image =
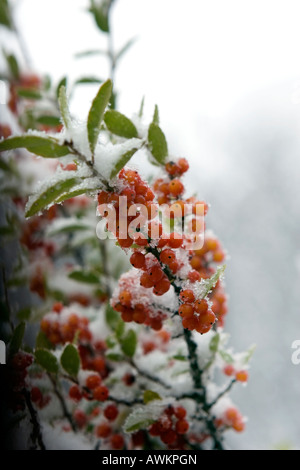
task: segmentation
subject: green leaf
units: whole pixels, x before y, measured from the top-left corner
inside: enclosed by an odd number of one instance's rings
[[[35,358],[37,363],[48,372],[51,373],[57,373],[59,369],[59,367],[57,359],[51,352],[45,349],[36,349],[35,354]]]
[[[151,390],[145,390],[143,396],[143,400],[145,404],[147,404],[152,401],[156,400],[160,400],[162,399],[160,395],[158,393]]]
[[[118,312],[116,312],[110,304],[107,304],[105,315],[105,319],[107,324],[111,329],[113,331],[115,331],[120,321],[120,316]]]
[[[138,136],[137,130],[135,126],[130,119],[121,113],[115,110],[108,110],[104,116],[104,121],[109,131],[116,135],[130,139]]]
[[[25,148],[36,155],[41,156],[47,158],[58,158],[69,154],[69,150],[67,146],[63,146],[58,143],[58,141],[50,137],[43,137],[30,134],[25,135],[10,137],[6,140],[0,141],[0,152],[9,150],[13,150],[19,148]]]
[[[47,337],[44,332],[40,331],[39,332],[36,339],[36,346],[35,344],[36,349],[53,349],[53,345],[52,344]]]
[[[103,80],[96,77],[83,77],[81,78],[76,80],[75,84],[77,85],[80,84],[99,84],[103,83]]]
[[[109,360],[113,361],[114,362],[119,362],[124,360],[124,357],[121,355],[117,353],[107,353],[105,357]]]
[[[218,349],[220,341],[220,337],[219,333],[216,333],[211,340],[209,346],[210,351],[214,353],[215,353],[219,350]]]
[[[173,356],[173,360],[174,359],[178,361],[186,362],[187,360],[186,356],[182,355],[178,355],[180,354]]]
[[[26,307],[19,310],[19,312],[17,314],[17,318],[22,321],[29,320],[31,313],[31,307]]]
[[[72,122],[70,114],[67,96],[66,91],[66,87],[62,84],[59,89],[58,101],[61,114],[63,122],[66,128],[66,129],[70,129]]]
[[[60,227],[56,228],[55,226],[52,230],[52,228],[49,229],[48,234],[51,236],[58,235],[56,234],[72,233],[76,231],[83,231],[88,230],[91,228],[89,226],[84,224],[80,224],[80,221],[78,221],[78,225],[76,222],[69,224],[71,225],[67,225]]]
[[[95,2],[95,0],[91,0],[91,4],[90,11],[93,15],[97,26],[102,32],[107,33],[109,32],[109,15],[111,6],[113,2],[113,0],[103,0],[99,3],[100,2]]]
[[[10,29],[14,28],[13,27],[8,3],[7,0],[0,0],[0,23]]]
[[[94,50],[88,50],[80,52],[75,54],[75,58],[82,58],[91,56],[96,55],[106,55],[108,54],[106,50],[96,49],[92,49]]]
[[[68,81],[67,77],[63,77],[59,82],[56,88],[56,96],[58,100],[59,96],[61,86],[67,87],[67,81]]]
[[[140,149],[137,148],[135,148],[131,150],[122,155],[113,168],[110,175],[110,179],[113,179],[122,169],[129,161],[135,153]]]
[[[12,54],[8,54],[4,51],[3,51],[9,70],[14,79],[19,79],[20,74],[19,67],[16,57]]]
[[[35,119],[38,124],[40,124],[52,127],[56,127],[60,125],[61,125],[61,118],[58,116],[42,115]]]
[[[119,321],[117,325],[116,326],[115,332],[116,338],[120,341],[124,334],[125,330],[125,322],[121,319],[119,319]]]
[[[95,148],[97,142],[100,131],[100,125],[102,121],[104,114],[106,108],[109,102],[112,92],[112,80],[107,80],[100,88],[94,100],[93,101],[89,112],[87,124],[88,137],[90,148],[93,155]]]
[[[152,154],[155,159],[159,164],[163,165],[168,154],[168,148],[165,136],[161,129],[156,123],[152,122],[149,127],[148,132],[148,137],[149,147]]]
[[[155,105],[154,115],[153,116],[153,120],[152,122],[157,125],[159,125],[159,112],[158,107],[159,106]]]
[[[58,182],[49,187],[43,192],[33,199],[29,199],[26,208],[26,214],[25,212],[26,217],[30,217],[38,213],[52,204],[56,203],[56,199],[62,194],[65,193],[77,184],[77,178],[72,177],[64,181]]]
[[[90,284],[99,284],[99,277],[93,273],[91,272],[84,271],[80,271],[76,270],[77,271],[74,271],[68,275],[69,278],[78,282]]]
[[[232,364],[234,361],[233,357],[227,352],[222,350],[219,350],[218,352],[224,361],[228,364]]]
[[[256,345],[254,343],[244,354],[243,362],[245,365],[249,362],[253,355],[256,349]]]
[[[78,373],[80,368],[80,357],[78,351],[74,345],[72,344],[68,344],[65,348],[62,354],[60,362],[65,371],[70,375],[75,377]]]
[[[27,99],[34,100],[38,100],[42,99],[42,94],[38,91],[35,89],[26,88],[18,87],[16,91],[17,91],[18,96]]]
[[[137,336],[134,330],[129,330],[126,334],[121,340],[120,342],[121,348],[123,352],[126,356],[133,357],[135,353],[137,345]]]
[[[133,38],[131,38],[121,49],[116,55],[115,60],[118,61],[132,46],[136,41],[138,39],[135,37]]]
[[[16,353],[20,348],[22,344],[23,339],[26,325],[25,322],[21,322],[15,329],[13,333],[13,335],[10,342],[10,354],[12,355]]]
[[[141,102],[138,114],[139,117],[142,118],[144,110],[145,97],[143,97],[141,101]]]

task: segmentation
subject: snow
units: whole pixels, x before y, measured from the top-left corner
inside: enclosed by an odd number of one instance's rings
[[[120,158],[129,151],[133,149],[140,149],[142,142],[139,138],[133,138],[121,143],[113,145],[110,141],[105,146],[99,143],[96,147],[95,152],[95,168],[108,182],[111,178],[111,174]]]

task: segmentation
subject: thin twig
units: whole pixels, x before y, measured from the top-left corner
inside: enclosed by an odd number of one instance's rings
[[[44,443],[42,434],[39,422],[37,417],[37,413],[34,408],[31,401],[29,391],[24,388],[22,391],[23,395],[24,395],[26,404],[30,414],[31,419],[30,420],[33,426],[32,432],[31,434],[31,438],[35,446],[35,442],[37,441],[39,446],[41,450],[46,450],[46,447]]]
[[[77,432],[77,427],[73,420],[73,419],[68,409],[63,396],[59,390],[56,381],[50,373],[47,374],[53,386],[53,388],[54,392],[58,399],[61,405],[62,410],[64,415],[68,421],[71,427],[74,432]]]

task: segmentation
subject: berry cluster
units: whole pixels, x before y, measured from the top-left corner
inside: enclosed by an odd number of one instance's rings
[[[5,372],[7,373],[7,398],[8,406],[15,412],[20,411],[25,409],[25,403],[23,391],[26,387],[26,378],[28,374],[28,370],[29,366],[33,363],[33,356],[27,353],[19,351],[19,352],[9,359]]]
[[[88,400],[96,400],[100,402],[103,402],[107,400],[109,395],[109,391],[107,387],[102,383],[102,377],[98,374],[93,373],[87,377],[83,386],[76,384],[72,385],[69,390],[69,397],[73,400],[77,402],[84,398]]]
[[[220,428],[221,427],[229,427],[236,431],[237,432],[243,432],[245,428],[245,422],[243,417],[239,411],[235,408],[233,407],[229,407],[225,412],[221,418],[217,419],[215,423],[216,427]]]
[[[180,449],[184,448],[185,441],[183,437],[189,430],[189,424],[186,418],[186,410],[181,406],[177,407],[169,406],[163,412],[158,421],[152,424],[149,430],[149,434],[154,437],[160,437],[161,441],[168,446],[169,449]]]
[[[182,323],[184,328],[191,330],[195,330],[201,334],[207,333],[211,328],[216,321],[216,317],[214,313],[210,307],[206,299],[196,299],[193,290],[189,289],[181,290],[179,297],[182,303],[180,307],[178,312],[182,319]]]
[[[161,330],[163,322],[167,317],[166,313],[159,309],[157,309],[153,303],[153,292],[150,292],[148,288],[140,285],[140,281],[143,275],[139,277],[139,272],[132,270],[122,275],[119,281],[119,288],[112,299],[112,305],[115,310],[121,313],[122,320],[126,322],[131,322],[133,321],[139,324],[145,324],[155,330]],[[168,290],[170,287],[170,283],[168,279]],[[158,286],[161,284],[157,283],[156,288]],[[155,270],[152,271],[155,275]],[[152,290],[154,290],[152,285]]]
[[[139,214],[140,205],[146,207],[147,213],[147,219],[150,220],[155,217],[156,213],[153,201],[155,196],[152,190],[141,178],[137,171],[126,169],[122,169],[119,174],[118,179],[118,188],[113,192],[102,191],[98,193],[98,201],[99,205],[98,209],[100,216],[108,218],[107,228],[111,230],[117,238],[119,245],[123,248],[130,248],[134,243],[140,246],[148,246],[148,237],[140,231],[145,227],[140,224],[132,231],[130,225],[138,215],[142,218],[143,214]],[[120,210],[121,201],[120,197],[126,197],[127,211],[125,217]],[[109,211],[101,205],[112,205],[115,211],[113,215],[113,221],[110,221],[110,216]],[[130,207],[134,209],[134,215],[129,216]]]
[[[160,178],[155,181],[153,188],[156,194],[159,205],[165,204],[169,204],[173,198],[177,198],[176,199],[184,193],[184,187],[183,183],[179,179],[189,168],[188,162],[185,158],[181,158],[176,161],[170,161],[166,163],[165,168],[167,175],[165,178]]]
[[[59,302],[58,302],[53,305],[52,313],[45,315],[41,322],[40,327],[52,344],[64,344],[67,342],[72,342],[76,334],[81,342],[87,342],[92,340],[92,335],[89,329],[89,320],[85,317],[80,317],[75,313],[71,313],[65,310],[63,305]]]
[[[236,370],[236,369],[233,365],[229,364],[227,364],[223,369],[224,374],[229,377],[234,377],[238,382],[245,383],[248,381],[249,375],[247,370],[242,369]]]

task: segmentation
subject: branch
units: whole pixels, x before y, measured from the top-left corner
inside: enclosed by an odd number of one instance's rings
[[[31,434],[31,438],[34,444],[34,446],[36,441],[37,441],[41,450],[46,450],[45,444],[44,444],[41,430],[39,422],[38,423],[37,413],[32,404],[29,391],[24,388],[22,391],[23,396],[24,394],[26,404],[30,414],[31,419],[30,420],[33,426],[33,428]]]
[[[52,375],[48,373],[49,374],[47,374],[53,386],[53,390],[59,401],[60,402],[63,413],[63,414],[68,421],[71,427],[74,432],[77,432],[77,427],[73,420],[72,416],[69,412],[63,396],[59,390],[57,384],[56,380],[52,377]]]

